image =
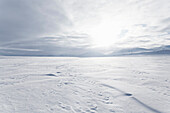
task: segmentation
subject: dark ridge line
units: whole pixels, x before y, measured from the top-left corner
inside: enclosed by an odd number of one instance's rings
[[[103,86],[116,90],[121,93],[125,96],[131,96],[131,98],[139,104],[143,106],[145,108],[153,112],[158,113],[164,113],[156,109],[151,107],[148,105],[144,103],[138,99],[134,97],[132,97],[132,94],[128,93],[127,93],[124,91],[112,86],[105,84],[100,84]]]
[[[54,74],[46,74],[46,76],[57,76]]]
[[[115,87],[108,85],[104,84],[100,84],[102,85],[109,88],[117,90],[119,92],[123,93],[123,95],[128,96],[132,96],[132,94],[128,93],[125,92]]]
[[[164,113],[151,107],[144,103],[138,99],[134,97],[131,97],[132,99],[136,101],[136,102],[140,104],[144,107],[153,112],[158,113]]]

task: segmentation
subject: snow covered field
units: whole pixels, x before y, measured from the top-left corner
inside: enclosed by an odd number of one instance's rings
[[[158,56],[136,57],[118,57],[84,58],[58,57],[7,57],[0,57],[0,113],[170,113],[170,56]]]

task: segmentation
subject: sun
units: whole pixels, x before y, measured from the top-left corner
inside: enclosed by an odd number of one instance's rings
[[[102,24],[97,25],[90,30],[89,32],[91,39],[92,46],[93,44],[96,47],[109,47],[114,45],[117,41],[119,37],[120,32],[120,28],[119,27],[116,23],[114,24],[111,23],[106,21],[107,22],[100,23]]]

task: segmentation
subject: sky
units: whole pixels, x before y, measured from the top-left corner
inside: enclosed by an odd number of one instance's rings
[[[91,56],[112,55],[119,52],[128,52],[133,50],[138,51],[152,51],[159,48],[164,49],[170,49],[170,7],[169,0],[0,0],[0,55],[39,55],[74,56]]]

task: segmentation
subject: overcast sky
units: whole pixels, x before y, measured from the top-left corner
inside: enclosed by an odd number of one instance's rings
[[[169,0],[0,0],[0,50],[1,54],[6,54],[10,55],[14,54],[23,55],[58,55],[77,56],[81,55],[90,56],[104,54],[109,54],[119,49],[136,48],[143,48],[148,49],[170,45],[170,5]]]

